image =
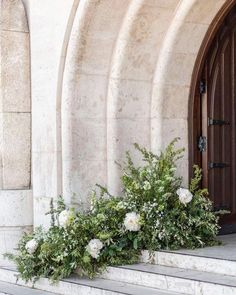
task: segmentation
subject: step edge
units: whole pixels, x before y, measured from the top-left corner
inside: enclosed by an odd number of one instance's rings
[[[142,254],[140,262],[173,267],[190,270],[195,270],[202,271],[208,273],[212,273],[224,275],[236,276],[236,262],[231,260],[232,261],[222,259],[218,259],[206,257],[202,257],[187,255],[183,255],[178,253],[168,252],[155,252],[151,257],[149,251],[145,250]]]
[[[22,280],[22,279],[18,280],[17,278],[15,282],[0,279],[0,282],[4,282],[17,286],[27,287],[32,289],[37,290],[45,291],[52,294],[53,295],[58,291],[53,292],[51,291],[45,290],[45,288],[40,288],[41,283],[42,284],[47,284],[47,286],[52,286],[52,283],[50,283],[49,279],[45,278],[41,278],[44,280],[44,283],[36,282],[36,286],[39,284],[39,286],[34,288],[32,287],[31,283],[27,283]],[[77,282],[70,281],[70,278],[66,279],[63,279],[59,281],[68,284],[77,285],[89,288],[107,291],[108,292],[113,292],[118,294],[127,295],[132,295],[130,292],[128,293],[124,291],[115,290],[111,288],[105,288],[97,286],[92,286]],[[131,286],[136,288],[145,289],[146,289],[146,291],[150,290],[152,291],[169,292],[170,295],[180,295],[183,293],[179,293],[172,291],[150,287],[143,285],[132,284],[127,282],[116,281],[107,279],[99,278],[96,279],[107,281],[122,283],[126,284],[127,287]],[[4,270],[5,271],[10,272],[15,276],[20,275],[18,274],[20,273],[15,270],[8,269],[0,267],[0,270]],[[61,294],[63,293],[57,293],[59,294],[57,295]],[[79,276],[78,279],[79,281]]]
[[[219,285],[221,286],[235,288],[236,290],[236,284],[234,285],[226,284],[214,281],[215,282],[207,281],[207,280],[183,277],[178,275],[170,274],[166,274],[159,272],[155,272],[144,270],[132,269],[128,267],[120,266],[116,266],[118,267],[109,267],[108,270],[108,272],[110,268],[113,269],[120,269],[137,272],[142,272],[150,274],[157,275],[165,277],[169,277],[176,278],[182,280],[187,280],[197,282],[201,282],[214,285]],[[193,270],[199,273],[206,273],[208,272]],[[234,276],[229,276],[225,275],[225,277],[232,277]],[[214,275],[216,273],[210,273]],[[180,268],[178,268],[181,270],[184,270]],[[168,267],[167,265],[166,267]],[[170,266],[169,268],[171,268]],[[235,277],[236,279],[236,276]]]
[[[236,264],[236,260],[228,259],[227,258],[211,257],[203,255],[198,255],[190,253],[181,253],[176,251],[160,250],[159,251],[155,251],[153,252],[154,256],[160,254],[158,253],[165,254],[169,254],[188,257],[195,258],[201,258],[213,260],[220,261],[231,262]],[[141,258],[145,258],[144,256],[146,252],[148,255],[149,251],[150,250],[142,250]]]
[[[0,288],[2,287],[1,284],[5,284],[8,285],[4,287],[10,287],[10,286],[14,288],[22,288],[23,290],[27,289],[31,291],[31,292],[33,291],[43,291],[41,290],[38,289],[25,286],[13,283],[11,283],[4,281],[0,280]],[[58,294],[46,291],[44,291],[42,292],[46,292],[46,295],[58,295]],[[0,290],[0,292],[6,292],[5,290],[3,291],[4,290]],[[7,294],[11,295],[9,294],[12,294],[7,291],[6,295]]]

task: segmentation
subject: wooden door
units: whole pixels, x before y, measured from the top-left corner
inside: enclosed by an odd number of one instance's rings
[[[226,18],[214,39],[207,55],[200,83],[201,103],[200,102],[201,114],[201,136],[198,143],[202,153],[201,159],[203,170],[203,185],[208,187],[211,200],[213,201],[215,210],[227,210],[231,212],[223,216],[220,220],[224,233],[236,232],[236,135],[236,98],[235,94],[236,88],[236,10],[233,10]]]

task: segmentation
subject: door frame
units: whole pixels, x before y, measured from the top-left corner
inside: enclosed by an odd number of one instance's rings
[[[225,18],[232,8],[236,4],[236,0],[227,1],[219,11],[213,21],[209,27],[208,31],[204,38],[197,57],[193,71],[191,84],[188,110],[189,116],[188,132],[189,136],[189,180],[193,175],[193,165],[196,164],[203,168],[201,159],[202,155],[198,150],[197,143],[197,138],[202,134],[202,130],[201,124],[202,120],[201,115],[200,96],[201,96],[199,89],[201,81],[205,63],[205,59],[207,55],[209,49],[215,36],[223,22]],[[202,186],[208,186],[208,183],[204,182]]]

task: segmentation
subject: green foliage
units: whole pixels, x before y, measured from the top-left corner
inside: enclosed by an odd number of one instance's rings
[[[127,166],[122,177],[125,199],[127,203],[127,208],[131,211],[135,211],[140,213],[144,221],[139,236],[143,248],[151,250],[164,249],[193,248],[215,244],[215,237],[218,230],[217,219],[215,215],[212,211],[212,206],[211,202],[207,197],[207,189],[200,189],[200,185],[202,174],[198,166],[194,166],[194,177],[191,181],[190,186],[190,190],[194,196],[192,201],[186,205],[181,203],[176,193],[182,182],[181,177],[176,176],[176,161],[182,157],[183,149],[176,150],[174,146],[177,140],[177,138],[169,144],[164,153],[163,152],[158,156],[135,144],[136,148],[142,153],[143,159],[146,164],[141,167],[135,167],[128,152],[127,155]]]
[[[176,139],[158,156],[135,143],[136,148],[142,155],[144,163],[140,168],[135,166],[129,153],[127,153],[127,159],[122,178],[123,188],[122,196],[114,197],[104,187],[97,185],[100,189],[99,199],[94,191],[92,195],[91,208],[88,213],[81,213],[71,209],[67,211],[62,197],[59,198],[55,208],[52,200],[50,205],[51,227],[45,232],[40,228],[35,230],[32,234],[25,234],[19,243],[19,250],[17,255],[7,254],[6,256],[15,261],[22,278],[27,281],[36,280],[41,277],[47,277],[54,281],[67,277],[75,271],[82,276],[86,275],[92,278],[98,273],[102,272],[109,265],[131,264],[139,261],[140,254],[142,249],[154,250],[163,249],[193,248],[213,245],[217,243],[216,236],[219,227],[217,223],[218,219],[212,211],[212,205],[207,196],[207,191],[200,188],[201,176],[201,170],[194,165],[194,177],[191,181],[189,190],[192,194],[192,199],[186,203],[180,200],[177,190],[181,187],[182,179],[176,175],[176,161],[183,156],[183,149],[175,150]],[[138,219],[139,230],[133,231],[125,225],[126,215],[132,211]],[[88,245],[92,239],[98,239],[102,244],[102,248],[95,259],[88,249]],[[37,242],[37,249],[31,254],[27,250],[27,243],[33,239]],[[60,224],[60,213],[66,212],[67,221],[64,225]]]

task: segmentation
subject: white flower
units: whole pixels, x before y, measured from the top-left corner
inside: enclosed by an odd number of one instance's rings
[[[172,193],[165,193],[163,196],[163,198],[168,198],[172,196]]]
[[[140,185],[138,183],[134,182],[134,187],[137,191],[140,187]]]
[[[91,199],[90,210],[90,211],[94,212],[97,199],[96,201],[96,198],[94,193]]]
[[[127,230],[132,231],[139,231],[141,226],[140,225],[140,215],[134,212],[130,212],[132,213],[127,213],[124,221],[124,225]]]
[[[152,164],[157,164],[158,163],[158,159],[157,158],[153,158],[152,162],[154,163]]]
[[[38,243],[35,239],[31,239],[33,240],[28,241],[25,246],[25,248],[29,254],[33,254],[37,249],[38,245]]]
[[[175,180],[174,177],[168,176],[166,176],[165,179],[170,182],[174,181]]]
[[[145,181],[144,184],[143,189],[146,190],[150,190],[151,188],[151,184],[147,181]]]
[[[162,192],[166,189],[162,186],[158,188],[158,192],[162,193]]]
[[[66,227],[68,224],[72,215],[72,213],[70,211],[66,210],[65,210],[61,212],[58,217],[59,225],[63,227]]]
[[[104,246],[102,242],[98,239],[92,239],[86,247],[87,252],[94,258],[97,259],[99,257],[101,250]]]
[[[187,203],[188,205],[189,201],[190,203],[193,197],[192,193],[187,189],[181,188],[180,188],[177,190],[177,194],[179,197],[180,202],[186,205]]]
[[[126,207],[126,206],[125,202],[121,201],[119,203],[118,201],[116,208],[117,206],[118,211],[120,209],[125,209]]]

